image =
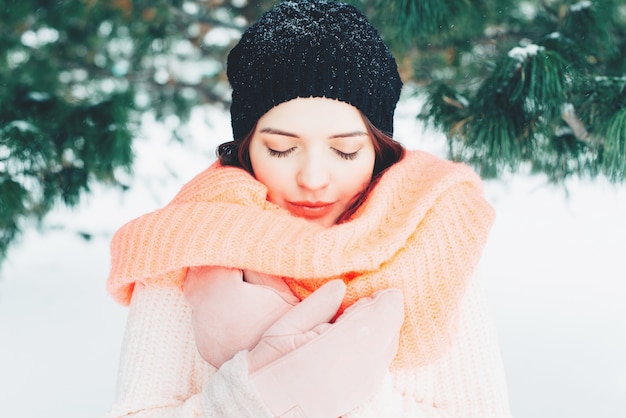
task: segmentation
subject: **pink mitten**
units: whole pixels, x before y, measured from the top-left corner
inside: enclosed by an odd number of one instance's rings
[[[276,417],[338,417],[367,401],[378,389],[397,349],[400,328],[403,321],[403,300],[400,290],[388,289],[375,293],[372,298],[363,298],[349,308],[332,325],[328,322],[335,315],[345,292],[345,286],[342,281],[335,280],[327,283],[285,314],[264,333],[260,342],[248,354],[250,378],[268,407]]]
[[[279,318],[299,301],[280,278],[247,271],[212,266],[190,267],[184,285],[184,294],[192,310],[192,323],[198,351],[205,360],[217,368],[230,359],[239,351],[252,349],[259,341],[263,333]]]

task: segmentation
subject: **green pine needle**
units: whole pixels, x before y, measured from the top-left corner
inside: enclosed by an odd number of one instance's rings
[[[626,144],[626,107],[616,113],[608,122],[605,129],[604,134],[605,141],[604,146],[602,164],[603,169],[609,179],[613,181],[622,181],[626,179]]]

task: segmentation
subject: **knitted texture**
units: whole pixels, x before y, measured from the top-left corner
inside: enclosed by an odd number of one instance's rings
[[[116,401],[107,418],[173,418],[230,417],[271,418],[272,414],[266,411],[262,399],[248,378],[248,366],[245,352],[239,353],[217,370],[199,356],[191,327],[191,310],[180,289],[147,287],[138,283],[132,297],[126,331],[120,358],[120,369]],[[419,417],[510,418],[505,378],[493,322],[488,314],[480,286],[480,277],[475,276],[469,281],[459,314],[459,329],[449,350],[437,361],[424,367],[396,370],[385,378],[378,393],[368,402],[349,413],[345,418],[415,418]],[[368,367],[364,365],[363,374],[369,373]]]
[[[375,29],[361,12],[352,6],[337,2],[322,0],[283,1],[265,14],[245,31],[240,41],[229,53],[227,64],[227,73],[232,89],[231,120],[234,139],[240,139],[250,132],[260,117],[277,104],[299,97],[324,97],[341,100],[360,109],[378,129],[389,134],[393,132],[393,116],[402,85],[395,60]]]
[[[125,305],[129,302],[134,283],[141,282],[153,286],[182,286],[187,266],[214,265],[250,270],[281,276],[299,298],[303,299],[328,280],[341,276],[348,288],[342,309],[378,290],[394,287],[402,290],[405,302],[405,321],[402,327],[399,348],[392,367],[399,368],[428,364],[441,356],[449,345],[454,331],[459,304],[468,279],[476,267],[494,217],[493,209],[483,198],[479,178],[466,166],[442,160],[415,150],[388,170],[350,221],[328,228],[297,218],[266,200],[267,189],[242,169],[214,164],[187,184],[168,206],[129,222],[116,233],[111,244],[112,266],[107,286],[114,298]]]
[[[272,416],[248,378],[248,366],[246,352],[239,352],[218,371],[200,357],[195,344],[190,318],[191,311],[181,292],[166,288],[152,288],[135,292],[129,314],[120,361],[116,401],[105,418],[129,417],[138,418],[204,418],[243,417],[268,418]]]

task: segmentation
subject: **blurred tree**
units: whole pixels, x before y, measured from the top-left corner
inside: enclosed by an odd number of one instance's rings
[[[57,203],[75,204],[95,181],[123,187],[119,172],[132,170],[132,140],[142,112],[153,112],[159,120],[173,115],[183,123],[194,105],[208,102],[229,105],[229,90],[224,71],[225,56],[245,27],[279,0],[55,0],[0,0],[0,260],[27,220],[40,219]],[[626,5],[616,0],[580,1],[551,0],[533,1],[495,0],[349,0],[368,14],[396,52],[404,81],[416,85],[426,101],[419,117],[447,133],[450,158],[471,163],[486,178],[522,168],[544,174],[557,183],[571,176],[605,176],[616,183],[626,180]]]
[[[193,105],[209,102],[228,104],[229,92],[223,69],[227,52],[246,26],[270,6],[269,1],[249,3],[244,0],[169,1],[163,0],[116,0],[110,1],[82,0],[0,0],[0,261],[26,221],[41,219],[57,202],[74,205],[95,180],[125,187],[119,180],[120,171],[131,171],[133,161],[132,142],[141,112],[150,111],[159,119],[174,115],[181,121],[186,120]]]
[[[545,174],[552,182],[561,182],[570,176],[595,177],[601,174],[614,182],[626,181],[626,2],[610,0],[580,1],[546,0],[535,1],[502,0],[353,0],[368,12],[400,56],[405,78],[415,81],[425,98],[425,104],[418,117],[447,133],[449,158],[470,163],[486,178],[498,177],[504,172],[526,171]]]

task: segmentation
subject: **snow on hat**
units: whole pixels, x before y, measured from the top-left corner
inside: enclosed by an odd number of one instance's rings
[[[235,140],[241,139],[251,131],[259,118],[276,105],[298,97],[323,97],[340,100],[356,107],[380,130],[391,135],[393,131],[393,116],[402,85],[395,60],[377,31],[362,13],[352,6],[342,3],[325,0],[303,0],[299,1],[283,1],[265,14],[245,31],[239,43],[230,51],[227,62],[227,75],[232,88],[231,121]]]

